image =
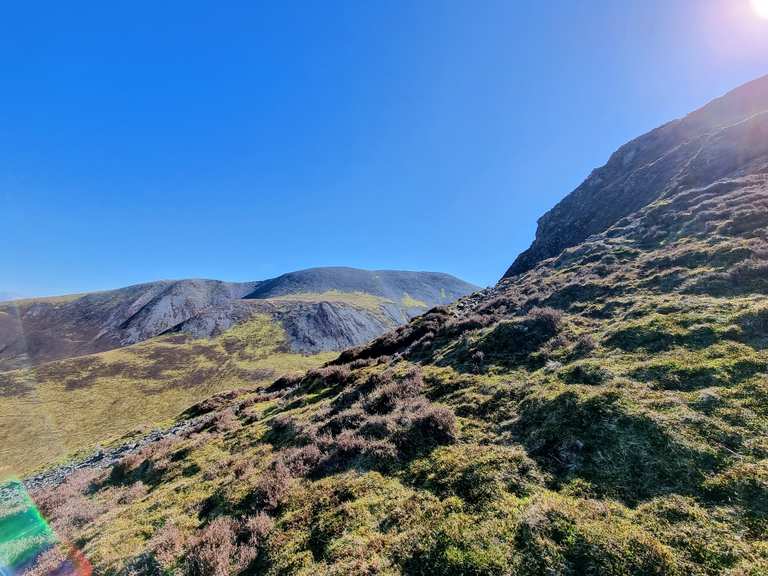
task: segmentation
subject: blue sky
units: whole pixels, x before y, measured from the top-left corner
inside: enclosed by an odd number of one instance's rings
[[[571,190],[622,143],[768,71],[768,21],[757,19],[746,0],[419,1],[322,2],[15,2],[3,6],[0,29],[0,291],[34,296],[109,288],[161,278],[203,277],[237,280],[261,279],[299,268],[327,265],[446,271],[482,285],[494,283],[534,235],[536,219]]]

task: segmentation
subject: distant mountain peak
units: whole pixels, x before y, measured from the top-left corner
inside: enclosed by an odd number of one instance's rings
[[[108,291],[68,296],[25,300],[13,306],[6,305],[6,313],[0,315],[0,370],[35,365],[43,362],[109,350],[133,344],[170,332],[182,332],[198,338],[215,336],[257,314],[268,314],[284,326],[292,349],[297,352],[310,353],[338,350],[363,343],[435,305],[447,304],[478,288],[447,274],[381,270],[371,271],[345,267],[323,267],[290,272],[268,280],[237,283],[206,279],[161,280]],[[290,295],[291,301],[272,301]]]

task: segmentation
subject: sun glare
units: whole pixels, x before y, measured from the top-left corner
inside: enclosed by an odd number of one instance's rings
[[[756,14],[762,18],[768,19],[768,0],[751,0],[751,3]]]

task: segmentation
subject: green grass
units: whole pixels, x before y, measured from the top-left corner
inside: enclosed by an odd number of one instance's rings
[[[3,373],[4,382],[20,392],[0,395],[0,436],[6,439],[0,449],[0,476],[24,475],[39,467],[57,462],[76,452],[90,450],[98,444],[106,444],[136,429],[147,430],[170,423],[180,413],[195,402],[221,391],[269,383],[281,374],[307,370],[333,358],[333,353],[306,356],[287,352],[283,328],[263,314],[210,340],[193,340],[183,336],[167,336],[112,351],[49,363],[33,369]]]
[[[401,299],[401,303],[403,307],[408,308],[422,308],[426,310],[430,306],[425,302],[411,297],[408,293],[404,293],[403,297]],[[444,288],[442,293],[444,296]]]
[[[268,299],[268,301],[278,302],[282,301],[295,302],[307,302],[311,303],[326,302],[335,302],[348,304],[372,311],[378,312],[383,304],[392,303],[392,301],[387,299],[370,294],[361,292],[344,292],[337,290],[332,290],[320,293],[310,293],[312,292],[288,294]]]

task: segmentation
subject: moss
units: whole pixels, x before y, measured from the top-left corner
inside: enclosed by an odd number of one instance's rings
[[[740,327],[742,331],[740,339],[760,349],[768,347],[768,307],[760,306],[751,309],[737,316],[735,320]]]
[[[511,573],[515,549],[514,543],[515,537],[513,517],[487,517],[483,518],[457,510],[448,512],[445,516],[432,519],[432,528],[428,538],[405,563],[405,574],[450,576],[456,574],[462,574],[474,576],[487,576]]]
[[[563,482],[577,476],[600,488],[602,494],[633,502],[657,494],[679,490],[694,491],[703,478],[703,471],[716,465],[717,458],[708,451],[691,447],[648,415],[632,406],[623,396],[620,389],[596,390],[592,388],[570,386],[566,391],[556,387],[532,394],[521,403],[515,431],[535,458]]]
[[[503,498],[505,493],[520,496],[528,494],[535,486],[543,484],[544,476],[522,448],[517,447],[486,446],[461,444],[455,446],[439,448],[431,453],[428,458],[418,460],[410,465],[406,476],[416,485],[427,488],[442,498],[455,496],[472,505],[484,505],[491,501]]]
[[[677,553],[686,574],[715,574],[724,573],[738,564],[741,559],[751,556],[750,547],[742,529],[734,527],[729,520],[733,512],[725,508],[705,508],[692,498],[673,495],[652,500],[638,507],[633,519],[637,524],[644,527],[658,538],[668,543]]]
[[[741,383],[757,374],[765,371],[768,365],[764,359],[746,357],[740,358],[707,358],[707,356],[678,354],[642,364],[632,371],[631,375],[638,379],[667,390],[690,391],[713,387],[728,387]]]
[[[555,338],[562,328],[563,322],[562,313],[550,308],[536,308],[524,317],[501,321],[485,332],[480,338],[474,348],[482,352],[488,362],[496,362],[508,365],[523,362],[535,365],[540,363],[544,360],[533,355],[545,345],[545,344]]]
[[[420,541],[424,521],[433,514],[438,513],[442,506],[432,495],[415,493],[395,480],[371,472],[366,474],[347,473],[304,485],[294,495],[288,508],[275,525],[280,535],[271,539],[269,545],[269,574],[310,574],[318,571],[323,572],[328,565],[333,565],[339,574],[398,573],[396,560],[399,551],[406,553]]]
[[[649,352],[655,352],[667,350],[674,346],[681,346],[689,348],[703,348],[714,344],[732,332],[727,328],[723,329],[708,323],[700,323],[700,318],[688,318],[678,315],[664,315],[656,314],[634,322],[628,323],[608,334],[605,343],[609,346],[617,347],[623,350],[630,351],[641,350]]]
[[[669,575],[684,574],[672,550],[647,531],[635,525],[626,510],[610,504],[603,506],[593,501],[564,498],[556,495],[546,494],[531,502],[524,512],[518,530],[518,548],[519,552],[517,573],[534,576],[555,573],[573,574],[630,575]]]
[[[762,460],[757,462],[741,462],[708,479],[704,486],[704,491],[721,502],[738,504],[748,515],[756,530],[763,532],[768,529],[768,460]]]

